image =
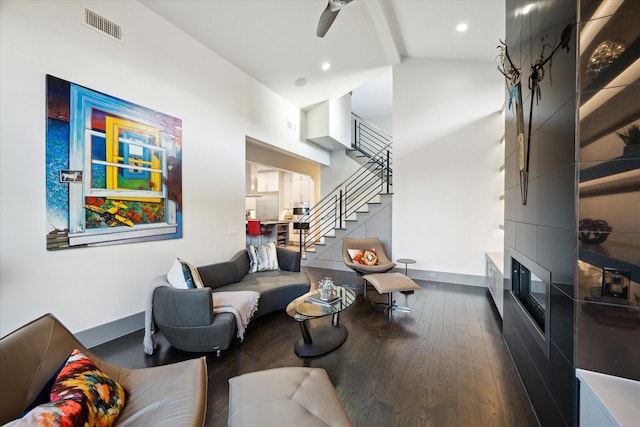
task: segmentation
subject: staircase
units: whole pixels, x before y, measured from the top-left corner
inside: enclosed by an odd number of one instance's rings
[[[308,224],[308,229],[303,234],[303,265],[341,270],[346,268],[342,261],[342,237],[367,237],[378,236],[388,247],[391,242],[392,169],[392,137],[354,114],[353,119],[353,135],[352,148],[346,153],[362,164],[352,175],[330,192],[311,208],[308,214],[300,218],[297,223]]]

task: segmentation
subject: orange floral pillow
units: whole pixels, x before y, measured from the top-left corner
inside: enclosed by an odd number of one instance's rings
[[[350,249],[347,250],[353,262],[365,265],[378,265],[379,263],[376,253],[375,249],[371,248],[363,251],[362,250]]]

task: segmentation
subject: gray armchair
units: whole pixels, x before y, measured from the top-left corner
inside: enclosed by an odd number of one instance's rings
[[[79,349],[107,375],[122,385],[127,391],[126,401],[123,410],[115,421],[115,427],[137,427],[144,425],[159,427],[191,426],[200,427],[205,423],[207,404],[207,365],[204,357],[161,366],[137,369],[118,366],[107,362],[82,345],[70,331],[52,314],[46,314],[0,339],[0,377],[4,386],[0,390],[0,426],[23,415],[33,401],[37,401],[40,392],[57,372],[74,349]],[[40,404],[49,400],[49,392],[46,396]]]

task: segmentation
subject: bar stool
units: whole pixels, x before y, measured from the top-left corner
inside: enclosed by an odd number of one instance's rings
[[[264,230],[260,221],[258,220],[248,220],[247,223],[248,228],[247,231],[249,235],[253,236],[257,236],[259,239],[259,244],[262,245],[262,236],[271,234],[271,230]]]

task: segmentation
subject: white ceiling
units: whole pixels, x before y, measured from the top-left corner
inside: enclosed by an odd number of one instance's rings
[[[316,37],[316,30],[319,17],[327,4],[326,0],[140,0],[143,4],[298,107],[304,109],[324,100],[344,95],[406,58],[461,59],[492,61],[496,57],[498,40],[504,37],[505,0],[355,0],[344,7],[324,38]],[[457,32],[454,27],[461,22],[467,23],[470,29],[464,33]],[[329,71],[321,71],[321,64],[328,60],[333,66]],[[299,88],[293,83],[299,78],[306,78],[307,84]]]

